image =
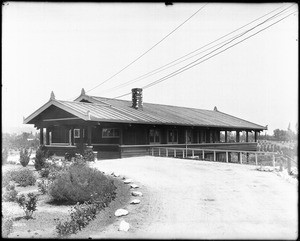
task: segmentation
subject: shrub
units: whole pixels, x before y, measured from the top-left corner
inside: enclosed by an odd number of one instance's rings
[[[25,187],[30,185],[34,185],[36,181],[36,178],[33,172],[27,168],[21,168],[17,170],[14,170],[12,173],[12,177],[13,181],[17,182],[19,185]]]
[[[66,152],[64,157],[66,161],[71,161],[73,156],[74,158],[75,156],[75,152],[73,151],[69,151],[71,152]]]
[[[97,205],[92,203],[92,205],[86,202],[83,204],[78,204],[72,208],[71,212],[70,213],[70,220],[68,220],[64,222],[59,221],[59,222],[56,227],[57,233],[58,231],[59,236],[67,236],[71,234],[74,234],[86,227],[90,221],[96,218],[97,209]]]
[[[2,165],[3,165],[7,163],[8,153],[8,149],[6,148],[2,148]]]
[[[16,200],[19,205],[24,211],[27,219],[31,218],[34,211],[36,211],[37,201],[37,196],[33,193],[28,193],[27,196],[27,200],[24,194],[17,196],[17,198]]]
[[[89,161],[90,162],[95,160],[94,154],[92,148],[88,147],[86,144],[82,143],[77,143],[76,145],[78,153],[82,156],[85,161]],[[76,159],[76,153],[66,153],[68,154],[67,157],[69,161],[71,159],[69,158],[75,157]]]
[[[15,185],[10,183],[6,186],[5,191],[3,194],[2,199],[3,197],[3,201],[12,202],[14,202],[16,199],[18,193],[15,189]]]
[[[11,181],[14,181],[15,173],[15,171],[13,170],[9,170],[5,172],[2,178],[2,187],[4,187],[10,184]]]
[[[46,160],[50,155],[48,151],[47,151],[45,146],[42,145],[37,149],[36,154],[35,161],[34,163],[35,169],[39,171],[40,170],[45,166]]]
[[[81,154],[77,154],[76,152],[74,160],[72,163],[73,167],[74,165],[81,166],[86,166],[86,161]]]
[[[23,167],[26,167],[28,164],[30,160],[30,155],[31,157],[32,150],[29,151],[28,149],[24,148],[25,149],[21,149],[20,152],[20,162]]]
[[[48,191],[49,184],[50,184],[48,180],[39,180],[38,183],[38,192],[39,190],[42,194],[46,194]]]
[[[56,177],[58,172],[66,168],[67,164],[64,162],[54,160],[56,159],[53,159],[46,161],[44,166],[39,172],[41,177],[46,178],[47,178],[50,180],[54,180]]]
[[[110,180],[103,174],[99,171],[81,163],[82,164],[74,164],[57,173],[56,177],[52,184],[50,184],[49,189],[49,193],[52,198],[57,201],[63,201],[73,203],[88,201],[90,200],[92,195],[100,201],[104,201],[105,197],[105,194],[109,194],[110,196],[114,196],[115,187],[112,180]]]
[[[39,172],[41,177],[44,178],[48,178],[50,173],[50,168],[46,167],[47,168],[42,168]]]
[[[13,229],[13,222],[12,218],[4,217],[2,215],[2,236],[3,238],[7,238],[10,233],[12,233]]]
[[[19,165],[21,164],[12,160],[9,160],[5,163],[13,165]]]
[[[92,149],[88,149],[84,150],[83,158],[87,161],[90,162],[95,161],[95,157]]]

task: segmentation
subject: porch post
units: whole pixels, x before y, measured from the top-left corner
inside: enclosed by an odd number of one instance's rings
[[[119,141],[120,145],[123,145],[123,128],[120,128],[120,138],[119,136],[120,140]],[[149,138],[148,139],[149,141]]]
[[[257,167],[258,163],[257,152],[256,154],[255,152],[255,164]]]
[[[225,131],[225,143],[227,143],[227,131]]]
[[[84,141],[83,136],[83,131],[84,133],[83,128],[84,127],[80,127],[80,144],[83,144]]]
[[[40,145],[43,145],[44,143],[44,138],[43,131],[43,127],[41,127],[40,130]]]
[[[46,145],[49,145],[50,144],[49,137],[49,127],[47,127],[46,130]]]
[[[91,141],[92,133],[91,126],[88,126],[87,130],[88,134],[87,132],[88,136],[87,137],[88,146],[91,146]]]
[[[248,131],[247,129],[246,132],[246,142],[249,142]]]
[[[71,130],[71,144],[73,147],[74,143],[74,127],[72,127]]]
[[[257,131],[255,131],[254,141],[257,142]]]
[[[236,142],[240,142],[240,133],[237,129],[236,134]]]

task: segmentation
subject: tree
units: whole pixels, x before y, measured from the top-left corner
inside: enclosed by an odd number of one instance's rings
[[[18,135],[17,134],[13,134],[3,133],[2,138],[3,147],[10,149],[17,149],[28,148],[32,148],[36,149],[37,148],[39,144],[39,140],[37,135],[32,135],[34,134],[30,133],[23,132],[22,134]]]

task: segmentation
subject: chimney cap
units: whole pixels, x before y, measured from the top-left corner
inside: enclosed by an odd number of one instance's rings
[[[132,107],[136,109],[141,109],[142,111],[143,107],[142,92],[142,88],[133,88],[132,91]]]
[[[144,89],[140,88],[132,88],[132,92],[137,91],[142,91]]]

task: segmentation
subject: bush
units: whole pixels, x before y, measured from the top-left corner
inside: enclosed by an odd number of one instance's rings
[[[92,148],[88,147],[86,144],[82,143],[77,143],[76,145],[78,153],[78,154],[82,155],[83,159],[86,161],[90,162],[95,160],[94,154]],[[67,158],[69,161],[72,157],[76,157],[76,153],[67,153],[66,152],[67,156],[64,157]]]
[[[74,156],[75,158],[75,152],[73,151],[69,152],[66,152],[64,157],[66,161],[71,161]]]
[[[83,157],[86,161],[90,162],[94,162],[95,161],[95,157],[92,149],[87,149],[85,150],[84,151]]]
[[[38,183],[38,192],[39,190],[42,194],[46,194],[48,191],[49,184],[50,184],[48,180],[39,180]]]
[[[8,163],[7,164],[15,165],[19,165],[21,164],[12,160],[10,160],[6,162]]]
[[[21,149],[20,152],[20,162],[23,167],[26,167],[28,164],[30,160],[30,155],[31,157],[32,150],[29,151],[28,149],[24,148],[25,149]]]
[[[3,199],[3,201],[12,202],[14,202],[16,199],[18,193],[15,189],[15,185],[13,184],[8,184],[5,189],[5,191],[2,197]]]
[[[37,201],[37,196],[33,193],[28,193],[27,196],[27,200],[24,194],[18,196],[16,200],[19,205],[24,211],[27,219],[31,218],[34,211],[36,211]]]
[[[71,234],[74,234],[86,227],[90,221],[96,218],[97,209],[97,205],[92,203],[92,204],[85,202],[85,203],[80,205],[78,204],[74,207],[72,209],[70,215],[70,220],[64,221],[66,222],[61,222],[61,221],[57,224],[56,229],[60,237],[61,236],[67,236]]]
[[[13,170],[9,170],[5,172],[2,178],[2,187],[5,187],[10,184],[11,181],[14,181],[15,175],[15,171]]]
[[[2,238],[7,238],[10,233],[12,233],[13,229],[13,222],[12,218],[4,217],[2,217]]]
[[[44,178],[48,178],[50,173],[50,168],[46,167],[47,168],[42,168],[39,172],[41,177]]]
[[[73,203],[88,201],[91,199],[92,195],[100,201],[104,201],[106,195],[114,196],[116,194],[114,192],[116,188],[114,185],[112,180],[110,180],[103,174],[99,171],[81,163],[82,164],[73,164],[58,173],[54,181],[49,187],[49,193],[52,198],[56,201],[66,202]]]
[[[2,148],[2,165],[3,165],[7,163],[8,153],[8,149],[6,148]]]
[[[33,171],[32,171],[27,168],[20,168],[20,169],[12,171],[11,176],[12,180],[16,182],[21,186],[25,187],[31,185],[35,185],[36,179],[35,175],[34,175]]]
[[[45,162],[44,166],[39,172],[41,177],[46,178],[47,178],[50,180],[54,180],[56,177],[58,172],[66,168],[67,164],[64,162],[58,161],[58,162],[54,159],[53,158]]]
[[[39,171],[40,170],[45,166],[46,160],[50,155],[49,151],[47,151],[45,146],[42,145],[37,149],[36,154],[35,161],[34,163],[35,169]]]

